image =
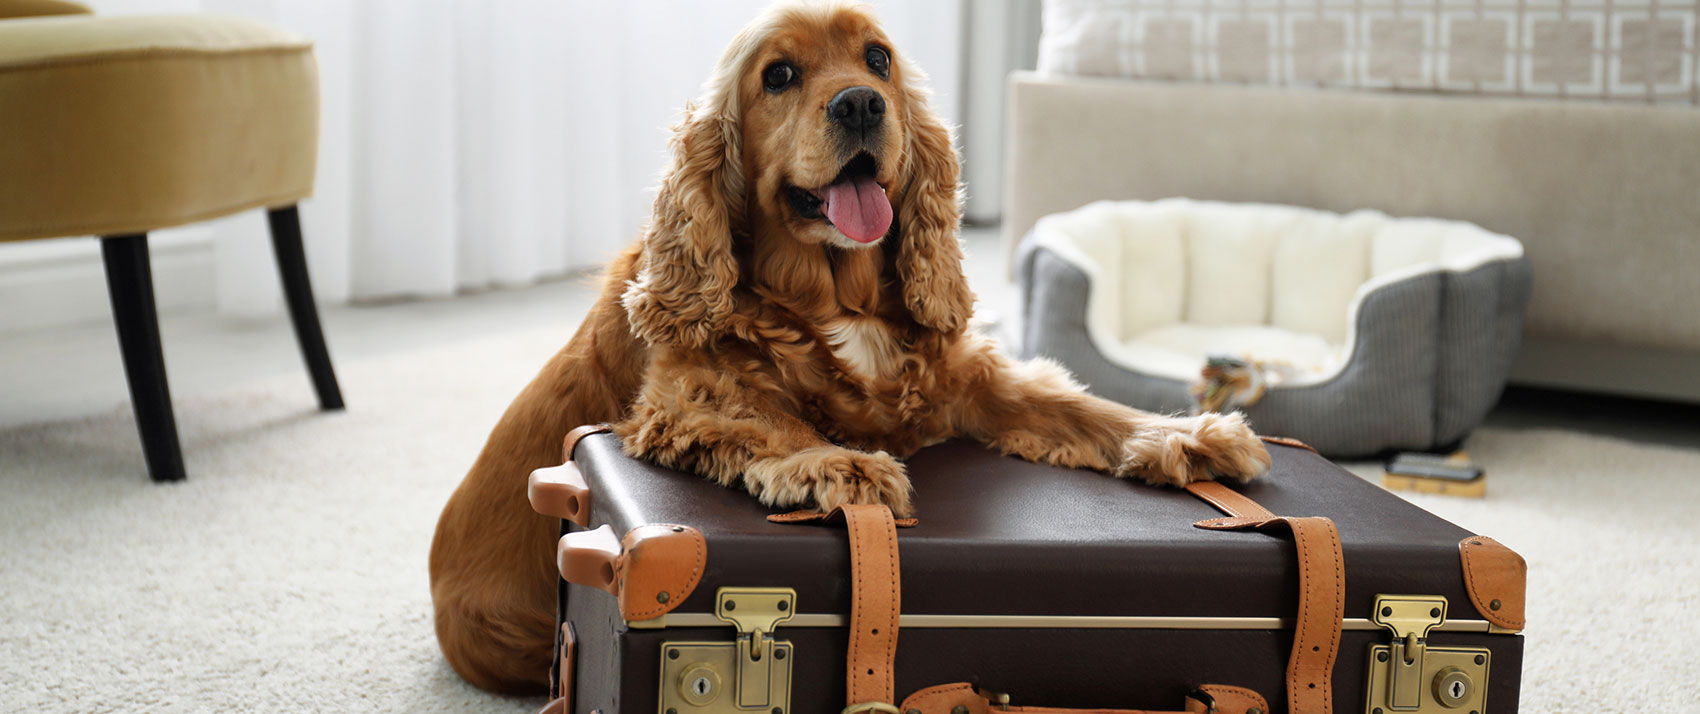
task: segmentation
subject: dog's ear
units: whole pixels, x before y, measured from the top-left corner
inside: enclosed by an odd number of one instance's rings
[[[743,220],[743,181],[739,151],[740,137],[737,119],[718,102],[702,107],[687,107],[686,118],[675,128],[670,144],[673,160],[662,181],[645,234],[636,278],[629,283],[621,299],[633,331],[642,339],[653,344],[703,347],[724,331],[733,309],[733,290],[740,274],[732,249],[732,233]]]
[[[897,215],[900,246],[897,262],[907,308],[919,324],[950,335],[961,332],[971,316],[973,298],[961,267],[963,255],[959,238],[961,199],[959,188],[959,164],[949,131],[927,105],[927,91],[918,87],[925,77],[910,63],[901,64],[905,87],[903,91],[906,131]]]

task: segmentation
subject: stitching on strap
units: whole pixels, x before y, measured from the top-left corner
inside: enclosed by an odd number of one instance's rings
[[[842,509],[850,540],[854,599],[851,623],[850,645],[847,661],[847,703],[852,705],[872,701],[891,703],[894,699],[893,667],[900,602],[898,556],[893,518],[889,510],[882,506],[850,506]],[[871,604],[866,596],[870,584],[866,578],[879,576],[866,571],[873,565],[868,558],[885,560],[888,601],[886,612],[874,613],[867,611]],[[869,646],[880,646],[878,662],[866,662],[857,656]],[[879,627],[886,627],[883,636],[873,634]],[[881,535],[885,548],[881,551]]]
[[[1323,714],[1332,711],[1332,671],[1337,657],[1341,632],[1344,586],[1343,557],[1337,527],[1327,518],[1315,517],[1299,518],[1279,517],[1243,495],[1215,482],[1196,482],[1186,487],[1189,492],[1233,517],[1200,521],[1194,525],[1205,528],[1254,528],[1262,530],[1278,525],[1286,526],[1293,535],[1299,571],[1300,601],[1293,646],[1286,669],[1289,710],[1296,714]],[[1332,609],[1326,633],[1317,633],[1310,624],[1315,608]],[[1332,580],[1319,581],[1312,555],[1330,560]],[[1322,653],[1320,644],[1312,644],[1325,634],[1328,650]],[[1256,520],[1248,514],[1268,514],[1266,520]],[[1315,553],[1316,548],[1325,548],[1327,553]],[[1316,648],[1314,659],[1307,647]]]
[[[1301,596],[1299,617],[1295,630],[1294,648],[1289,661],[1289,707],[1296,714],[1332,711],[1332,671],[1339,645],[1341,607],[1340,594],[1343,590],[1343,576],[1337,530],[1329,520],[1321,518],[1284,519],[1293,532],[1300,570]],[[1322,634],[1313,631],[1311,614],[1317,607],[1328,607],[1331,626],[1327,627],[1327,649],[1314,658],[1305,648]],[[1332,580],[1324,582],[1317,579],[1323,574],[1314,572],[1312,554],[1328,556]],[[1313,549],[1319,547],[1329,549],[1327,554],[1314,554]]]

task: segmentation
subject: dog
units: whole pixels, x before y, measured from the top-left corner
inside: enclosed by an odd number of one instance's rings
[[[968,327],[973,299],[961,268],[959,168],[949,131],[929,108],[923,75],[888,39],[868,11],[855,5],[827,3],[772,7],[737,35],[671,137],[671,157],[643,236],[608,267],[599,300],[577,332],[512,403],[441,515],[431,550],[430,567],[438,640],[452,668],[475,686],[499,692],[534,693],[546,688],[555,619],[554,522],[527,507],[527,476],[532,469],[559,464],[562,436],[580,424],[610,422],[628,454],[743,489],[770,507],[831,509],[842,504],[884,503],[901,516],[912,512],[910,481],[900,457],[952,437],[965,436],[1024,459],[1174,485],[1217,476],[1245,480],[1266,471],[1269,455],[1239,415],[1157,416],[1091,396],[1052,361],[1014,361]]]

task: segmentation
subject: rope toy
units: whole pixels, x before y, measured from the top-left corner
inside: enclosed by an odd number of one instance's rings
[[[1194,403],[1190,413],[1194,415],[1206,412],[1229,412],[1253,405],[1266,393],[1269,386],[1298,375],[1300,370],[1285,362],[1257,360],[1252,358],[1222,354],[1208,355],[1199,377],[1188,389]]]

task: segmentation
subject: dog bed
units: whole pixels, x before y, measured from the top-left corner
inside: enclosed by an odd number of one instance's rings
[[[1267,385],[1260,399],[1242,409],[1261,433],[1298,438],[1333,456],[1360,456],[1391,450],[1435,450],[1454,446],[1482,421],[1502,390],[1517,349],[1532,276],[1520,242],[1464,222],[1421,218],[1393,218],[1369,209],[1343,215],[1296,207],[1170,199],[1154,202],[1101,202],[1041,219],[1024,240],[1017,260],[1023,295],[1022,352],[1057,359],[1097,394],[1140,408],[1160,412],[1186,411],[1196,403],[1190,391],[1211,355],[1228,355],[1260,364]]]

